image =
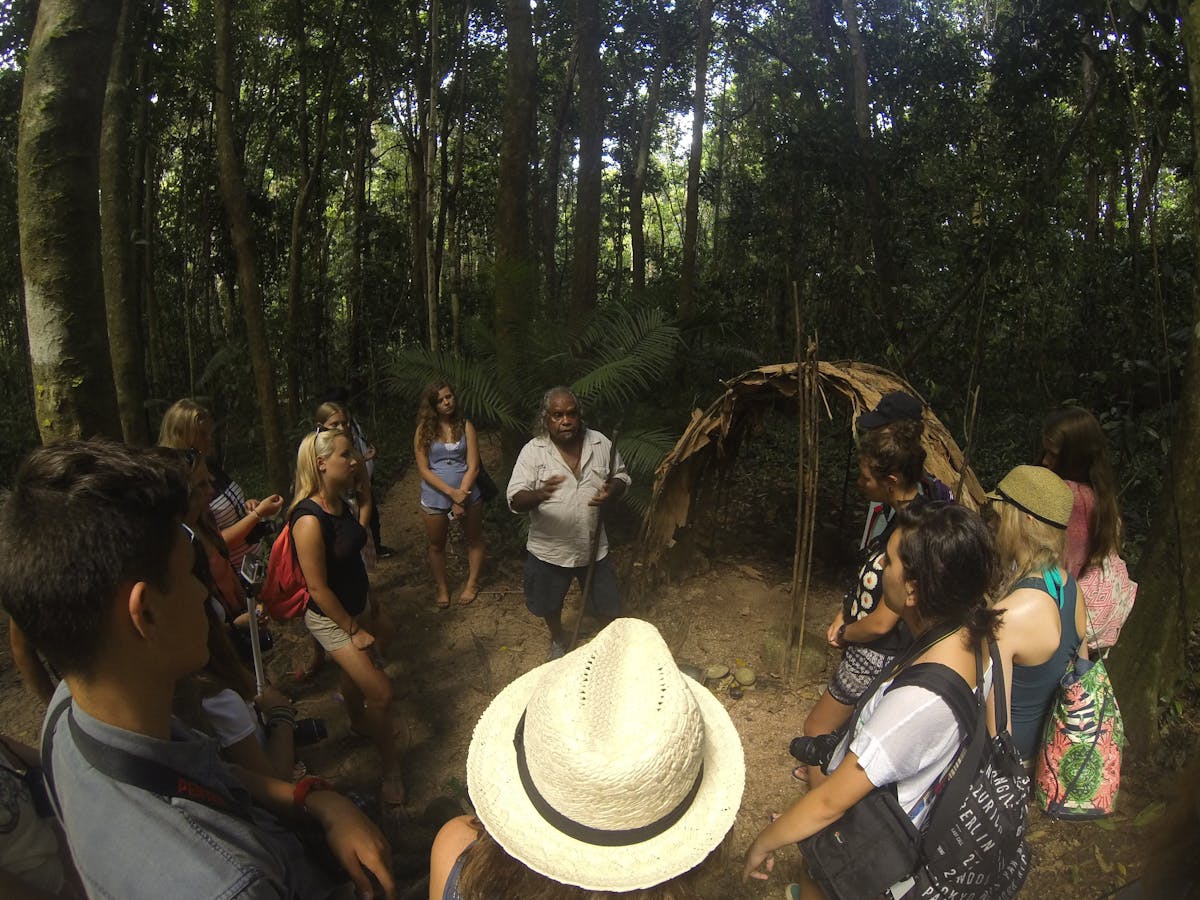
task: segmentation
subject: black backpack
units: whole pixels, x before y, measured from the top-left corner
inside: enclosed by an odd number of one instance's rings
[[[992,665],[997,736],[990,736],[987,726],[986,698],[981,690],[975,691],[975,721],[964,718],[961,704],[949,703],[968,738],[944,776],[922,839],[922,864],[914,875],[914,885],[904,898],[947,898],[951,900],[1005,900],[1016,896],[1029,874],[1031,858],[1026,836],[1030,781],[1007,729],[1007,700],[1001,664],[995,643],[988,641]],[[977,658],[978,684],[982,684],[982,663]]]
[[[894,784],[874,790],[831,825],[799,843],[811,874],[829,897],[838,900],[867,900],[881,896],[899,900],[942,898],[953,900],[1006,900],[1016,895],[1029,874],[1030,852],[1025,836],[1030,781],[1007,732],[1007,704],[1000,661],[994,644],[989,642],[996,696],[997,737],[989,736],[981,657],[976,656],[978,690],[972,691],[958,674],[941,664],[925,663],[903,668],[886,689],[907,685],[922,686],[943,698],[954,714],[965,737],[958,753],[934,787],[934,804],[921,833],[897,803]],[[850,726],[851,734],[868,697],[896,670],[888,666],[860,700]],[[905,658],[914,659],[929,645],[928,635]]]

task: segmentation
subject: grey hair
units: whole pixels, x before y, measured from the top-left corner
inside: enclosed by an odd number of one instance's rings
[[[533,432],[536,437],[548,437],[548,427],[547,423],[549,411],[549,405],[552,399],[556,396],[564,395],[573,400],[577,408],[581,424],[583,420],[583,408],[582,404],[574,392],[568,386],[560,385],[549,389],[543,394],[540,404],[538,414],[534,423]]]

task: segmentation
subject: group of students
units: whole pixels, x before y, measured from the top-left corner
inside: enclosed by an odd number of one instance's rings
[[[49,705],[40,751],[50,795],[84,889],[95,896],[334,896],[347,876],[360,896],[393,894],[387,845],[376,827],[326,783],[294,767],[295,716],[286,697],[257,689],[228,635],[253,608],[231,574],[259,519],[285,511],[312,599],[304,619],[315,640],[339,665],[353,727],[372,738],[380,753],[384,800],[404,800],[391,740],[391,683],[368,651],[374,642],[364,551],[362,460],[337,407],[323,407],[298,450],[294,499],[247,500],[234,482],[208,469],[212,417],[182,400],[164,422],[162,443],[177,449],[144,451],[101,442],[66,442],[35,450],[23,464],[0,514],[0,577],[12,619],[63,678]],[[575,897],[634,892],[640,900],[687,898],[717,865],[740,805],[746,776],[740,740],[728,714],[711,692],[681,674],[652,625],[618,618],[589,643],[518,678],[493,700],[475,728],[468,759],[468,788],[476,815],[450,821],[439,834],[431,857],[430,900]],[[1017,745],[1035,741],[1054,687],[1071,656],[1087,650],[1067,540],[1081,541],[1081,568],[1103,555],[1121,532],[1107,459],[1082,459],[1079,435],[1104,436],[1083,410],[1050,417],[1044,434],[1046,467],[1016,467],[990,496],[994,523],[947,499],[947,488],[925,474],[919,402],[887,396],[860,420],[860,489],[882,507],[865,537],[864,561],[828,638],[846,654],[804,729],[812,737],[836,732],[887,665],[938,662],[975,689],[979,648],[994,640],[1004,671],[983,667],[983,691],[1004,677]],[[757,835],[743,857],[742,877],[768,878],[776,851],[833,823],[876,786],[895,785],[898,802],[918,827],[930,813],[930,787],[956,754],[964,735],[944,699],[920,686],[875,691],[825,759],[794,771],[811,789]],[[442,385],[425,400],[415,442],[423,478],[439,495],[422,498],[432,549],[450,517],[477,518],[478,444]],[[462,446],[465,465],[448,479],[437,473],[435,444]],[[205,716],[225,753],[173,718]],[[228,508],[221,526],[209,495],[218,486]],[[463,595],[478,590],[481,542]],[[295,834],[318,832],[306,845]]]

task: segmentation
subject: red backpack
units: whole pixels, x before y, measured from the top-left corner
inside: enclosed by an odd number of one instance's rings
[[[299,564],[289,522],[285,524],[272,545],[265,580],[257,596],[269,615],[275,620],[284,620],[302,616],[306,610],[309,594],[302,570]]]

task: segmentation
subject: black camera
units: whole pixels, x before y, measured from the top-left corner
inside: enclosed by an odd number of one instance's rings
[[[789,751],[794,758],[804,764],[811,766],[817,766],[824,770],[828,764],[843,735],[840,731],[812,737],[803,735],[793,738],[789,746]]]
[[[319,742],[327,737],[327,729],[324,720],[319,718],[306,718],[297,720],[294,737],[294,745],[299,746],[304,746]]]

